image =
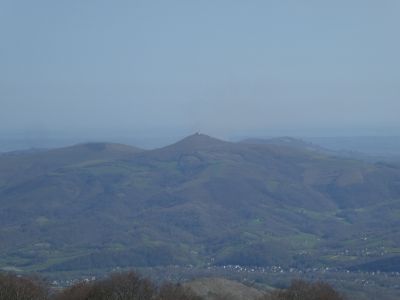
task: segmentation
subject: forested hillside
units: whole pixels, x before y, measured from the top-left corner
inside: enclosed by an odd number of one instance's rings
[[[101,143],[85,144],[59,149],[0,156],[0,267],[6,269],[54,272],[134,266],[193,265],[201,266],[208,265],[280,266],[289,267],[330,266],[346,268],[354,268],[378,259],[396,256],[400,248],[400,167],[385,163],[371,163],[332,156],[312,148],[279,144],[239,143],[226,142],[200,134],[195,134],[167,147],[147,151],[122,145]]]

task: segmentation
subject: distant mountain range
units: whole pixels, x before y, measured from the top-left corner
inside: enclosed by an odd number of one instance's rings
[[[389,162],[400,163],[400,138],[394,137],[344,137],[308,138],[302,139],[290,137],[276,137],[263,139],[259,138],[248,138],[241,141],[245,143],[264,144],[281,145],[301,149],[307,149],[311,151],[322,152],[328,155],[367,161],[370,162]]]
[[[349,136],[347,137],[309,137],[304,139],[308,141],[319,145],[327,149],[340,152],[357,153],[363,153],[363,154],[379,158],[394,159],[400,161],[400,136]]]
[[[0,156],[0,268],[18,270],[56,272],[112,268],[118,266],[204,265],[208,264],[262,266],[280,265],[302,268],[321,265],[348,268],[380,268],[371,263],[396,258],[400,251],[400,166],[389,163],[374,163],[338,156],[310,143],[288,138],[267,141],[251,140],[236,143],[223,141],[201,134],[195,134],[169,146],[153,150],[145,150],[120,144],[92,143],[51,150],[30,151]]]

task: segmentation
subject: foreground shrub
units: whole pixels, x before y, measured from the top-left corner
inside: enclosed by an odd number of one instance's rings
[[[93,284],[84,282],[81,282],[63,290],[57,294],[53,296],[53,300],[78,300],[89,299],[90,293],[94,292],[93,291]]]
[[[15,275],[9,274],[0,274],[0,300],[43,300],[48,299],[48,291],[45,285],[39,280],[34,278],[20,277]]]
[[[113,274],[109,278],[91,283],[82,282],[65,289],[55,296],[55,300],[126,300],[141,299],[145,300],[150,299],[154,299],[156,291],[156,288],[150,280],[141,278],[134,272],[125,273]]]
[[[79,283],[62,291],[53,298],[56,300],[198,300],[202,299],[193,294],[190,290],[185,288],[180,285],[172,284],[165,284],[159,289],[149,280],[141,277],[132,271],[128,273],[124,273],[114,274],[106,279],[92,283]]]
[[[30,278],[7,274],[0,274],[0,300],[201,300],[202,298],[198,296],[190,289],[179,284],[165,283],[161,287],[157,287],[153,282],[148,279],[144,278],[133,272],[113,274],[105,279],[92,282],[81,282],[49,296],[48,287],[41,281],[34,278]],[[344,298],[329,285],[321,282],[309,283],[301,280],[297,280],[292,282],[291,286],[285,290],[278,290],[270,294],[263,296],[261,300],[343,300]],[[226,295],[215,299],[227,300],[235,297],[235,295],[230,296]]]

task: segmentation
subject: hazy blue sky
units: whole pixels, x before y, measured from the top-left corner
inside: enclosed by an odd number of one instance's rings
[[[322,135],[399,134],[400,122],[400,1],[368,0],[301,1],[203,0],[122,1],[78,0],[59,1],[53,0],[0,0],[0,131],[63,132],[73,134],[119,134],[129,135],[180,134],[199,131],[222,137],[250,134],[263,135]]]

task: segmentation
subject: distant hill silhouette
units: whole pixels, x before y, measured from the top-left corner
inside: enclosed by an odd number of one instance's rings
[[[253,138],[249,138],[242,141],[241,140],[242,143],[255,144],[264,144],[271,145],[284,146],[291,147],[299,149],[306,149],[312,151],[316,151],[329,152],[329,150],[319,146],[310,142],[308,142],[298,138],[288,137],[276,137],[274,138],[265,139]]]

